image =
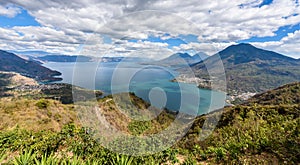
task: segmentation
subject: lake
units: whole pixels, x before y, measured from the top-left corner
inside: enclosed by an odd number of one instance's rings
[[[196,85],[192,84],[180,83],[169,81],[177,77],[178,73],[170,68],[155,66],[140,65],[132,62],[121,63],[115,62],[98,63],[96,62],[79,62],[75,63],[53,62],[49,62],[42,65],[61,72],[63,80],[60,82],[68,83],[90,89],[95,89],[103,91],[107,95],[114,93],[127,92],[134,92],[139,97],[159,108],[165,107],[171,110],[192,114],[198,113],[198,116],[223,107],[225,100],[225,93],[221,92],[203,89],[199,89]]]

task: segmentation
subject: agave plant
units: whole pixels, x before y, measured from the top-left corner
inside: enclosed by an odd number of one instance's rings
[[[129,165],[133,164],[132,161],[133,163],[133,158],[132,156],[122,155],[117,154],[113,159],[111,159],[110,163],[114,165]]]
[[[50,154],[48,157],[46,153],[45,155],[42,156],[40,160],[36,158],[35,159],[35,164],[38,165],[55,165],[59,163],[59,159],[58,161],[57,157],[54,156],[54,154]]]
[[[80,160],[80,158],[76,156],[75,156],[72,157],[74,158],[65,159],[60,163],[63,165],[80,165],[84,163]]]
[[[14,162],[13,161],[14,165],[26,165],[33,164],[34,161],[36,157],[36,153],[35,155],[32,150],[24,150],[26,151],[17,157],[15,157]]]
[[[88,165],[99,165],[102,163],[98,160],[90,160],[90,159],[86,161],[85,164]]]
[[[3,163],[3,162],[6,158],[7,156],[6,151],[2,151],[1,153],[0,151],[0,164]]]

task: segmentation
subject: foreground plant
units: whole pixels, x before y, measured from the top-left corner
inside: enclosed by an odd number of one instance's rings
[[[0,164],[3,163],[3,162],[7,157],[6,151],[2,151],[1,153],[0,151]]]
[[[36,154],[34,154],[32,150],[24,150],[26,151],[17,157],[15,157],[14,162],[13,161],[14,165],[27,165],[31,164],[30,165],[34,163],[34,161],[36,158]]]
[[[35,164],[38,165],[55,165],[59,163],[59,159],[58,158],[53,155],[55,154],[51,154],[49,155],[45,154],[39,159],[35,158]]]
[[[133,158],[132,156],[122,155],[116,155],[111,161],[110,163],[112,164],[121,165],[129,165],[133,164]]]

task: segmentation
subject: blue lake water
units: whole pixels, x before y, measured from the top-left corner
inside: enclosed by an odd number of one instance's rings
[[[61,72],[63,78],[62,82],[72,84],[86,88],[104,91],[106,95],[114,93],[127,92],[134,92],[139,97],[149,102],[153,105],[160,108],[165,107],[171,110],[194,114],[196,113],[200,115],[223,107],[225,100],[225,93],[209,90],[199,89],[196,85],[183,83],[171,82],[169,81],[177,77],[177,73],[171,69],[157,66],[151,66],[141,65],[130,62],[121,64],[116,62],[103,63],[89,62],[65,63],[54,62],[44,63],[44,66]]]

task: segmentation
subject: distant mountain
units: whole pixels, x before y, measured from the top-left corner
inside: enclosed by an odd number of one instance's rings
[[[76,62],[77,60],[81,62],[89,62],[93,60],[91,57],[83,56],[77,56],[61,55],[45,55],[47,56],[37,57],[37,59],[38,59],[45,62]]]
[[[300,64],[299,60],[294,59],[274,52],[261,49],[255,47],[249,44],[239,44],[230,46],[216,54],[208,58],[204,62],[200,62],[192,65],[191,66],[197,76],[201,78],[209,78],[207,70],[206,65],[213,69],[217,69],[221,66],[215,62],[220,58],[221,58],[226,73],[228,93],[231,94],[245,92],[260,92],[274,88],[275,88],[281,85],[297,81],[300,81]]]
[[[149,61],[149,59],[136,57],[100,57],[84,56],[80,55],[76,56],[77,55],[72,56],[68,55],[45,55],[47,56],[35,57],[30,56],[29,59],[33,61],[40,62],[122,62],[142,62]]]
[[[21,75],[36,79],[38,81],[57,81],[62,79],[54,77],[57,76],[61,75],[61,73],[57,71],[54,71],[42,66],[39,64],[35,62],[26,60],[12,53],[7,52],[2,50],[0,50],[0,71],[10,71],[20,73]]]
[[[205,59],[209,56],[204,53],[198,53],[193,56],[192,56],[187,53],[177,53],[159,61],[154,62],[154,64],[166,66],[184,66],[189,65],[200,62],[201,61]]]
[[[202,61],[208,58],[209,56],[206,54],[202,52],[200,52],[192,56],[193,60],[194,60],[193,63],[197,63]]]
[[[40,57],[38,56],[53,55],[58,55],[54,53],[51,53],[43,51],[20,51],[14,50],[10,50],[7,52],[13,53],[17,55],[31,56]]]

